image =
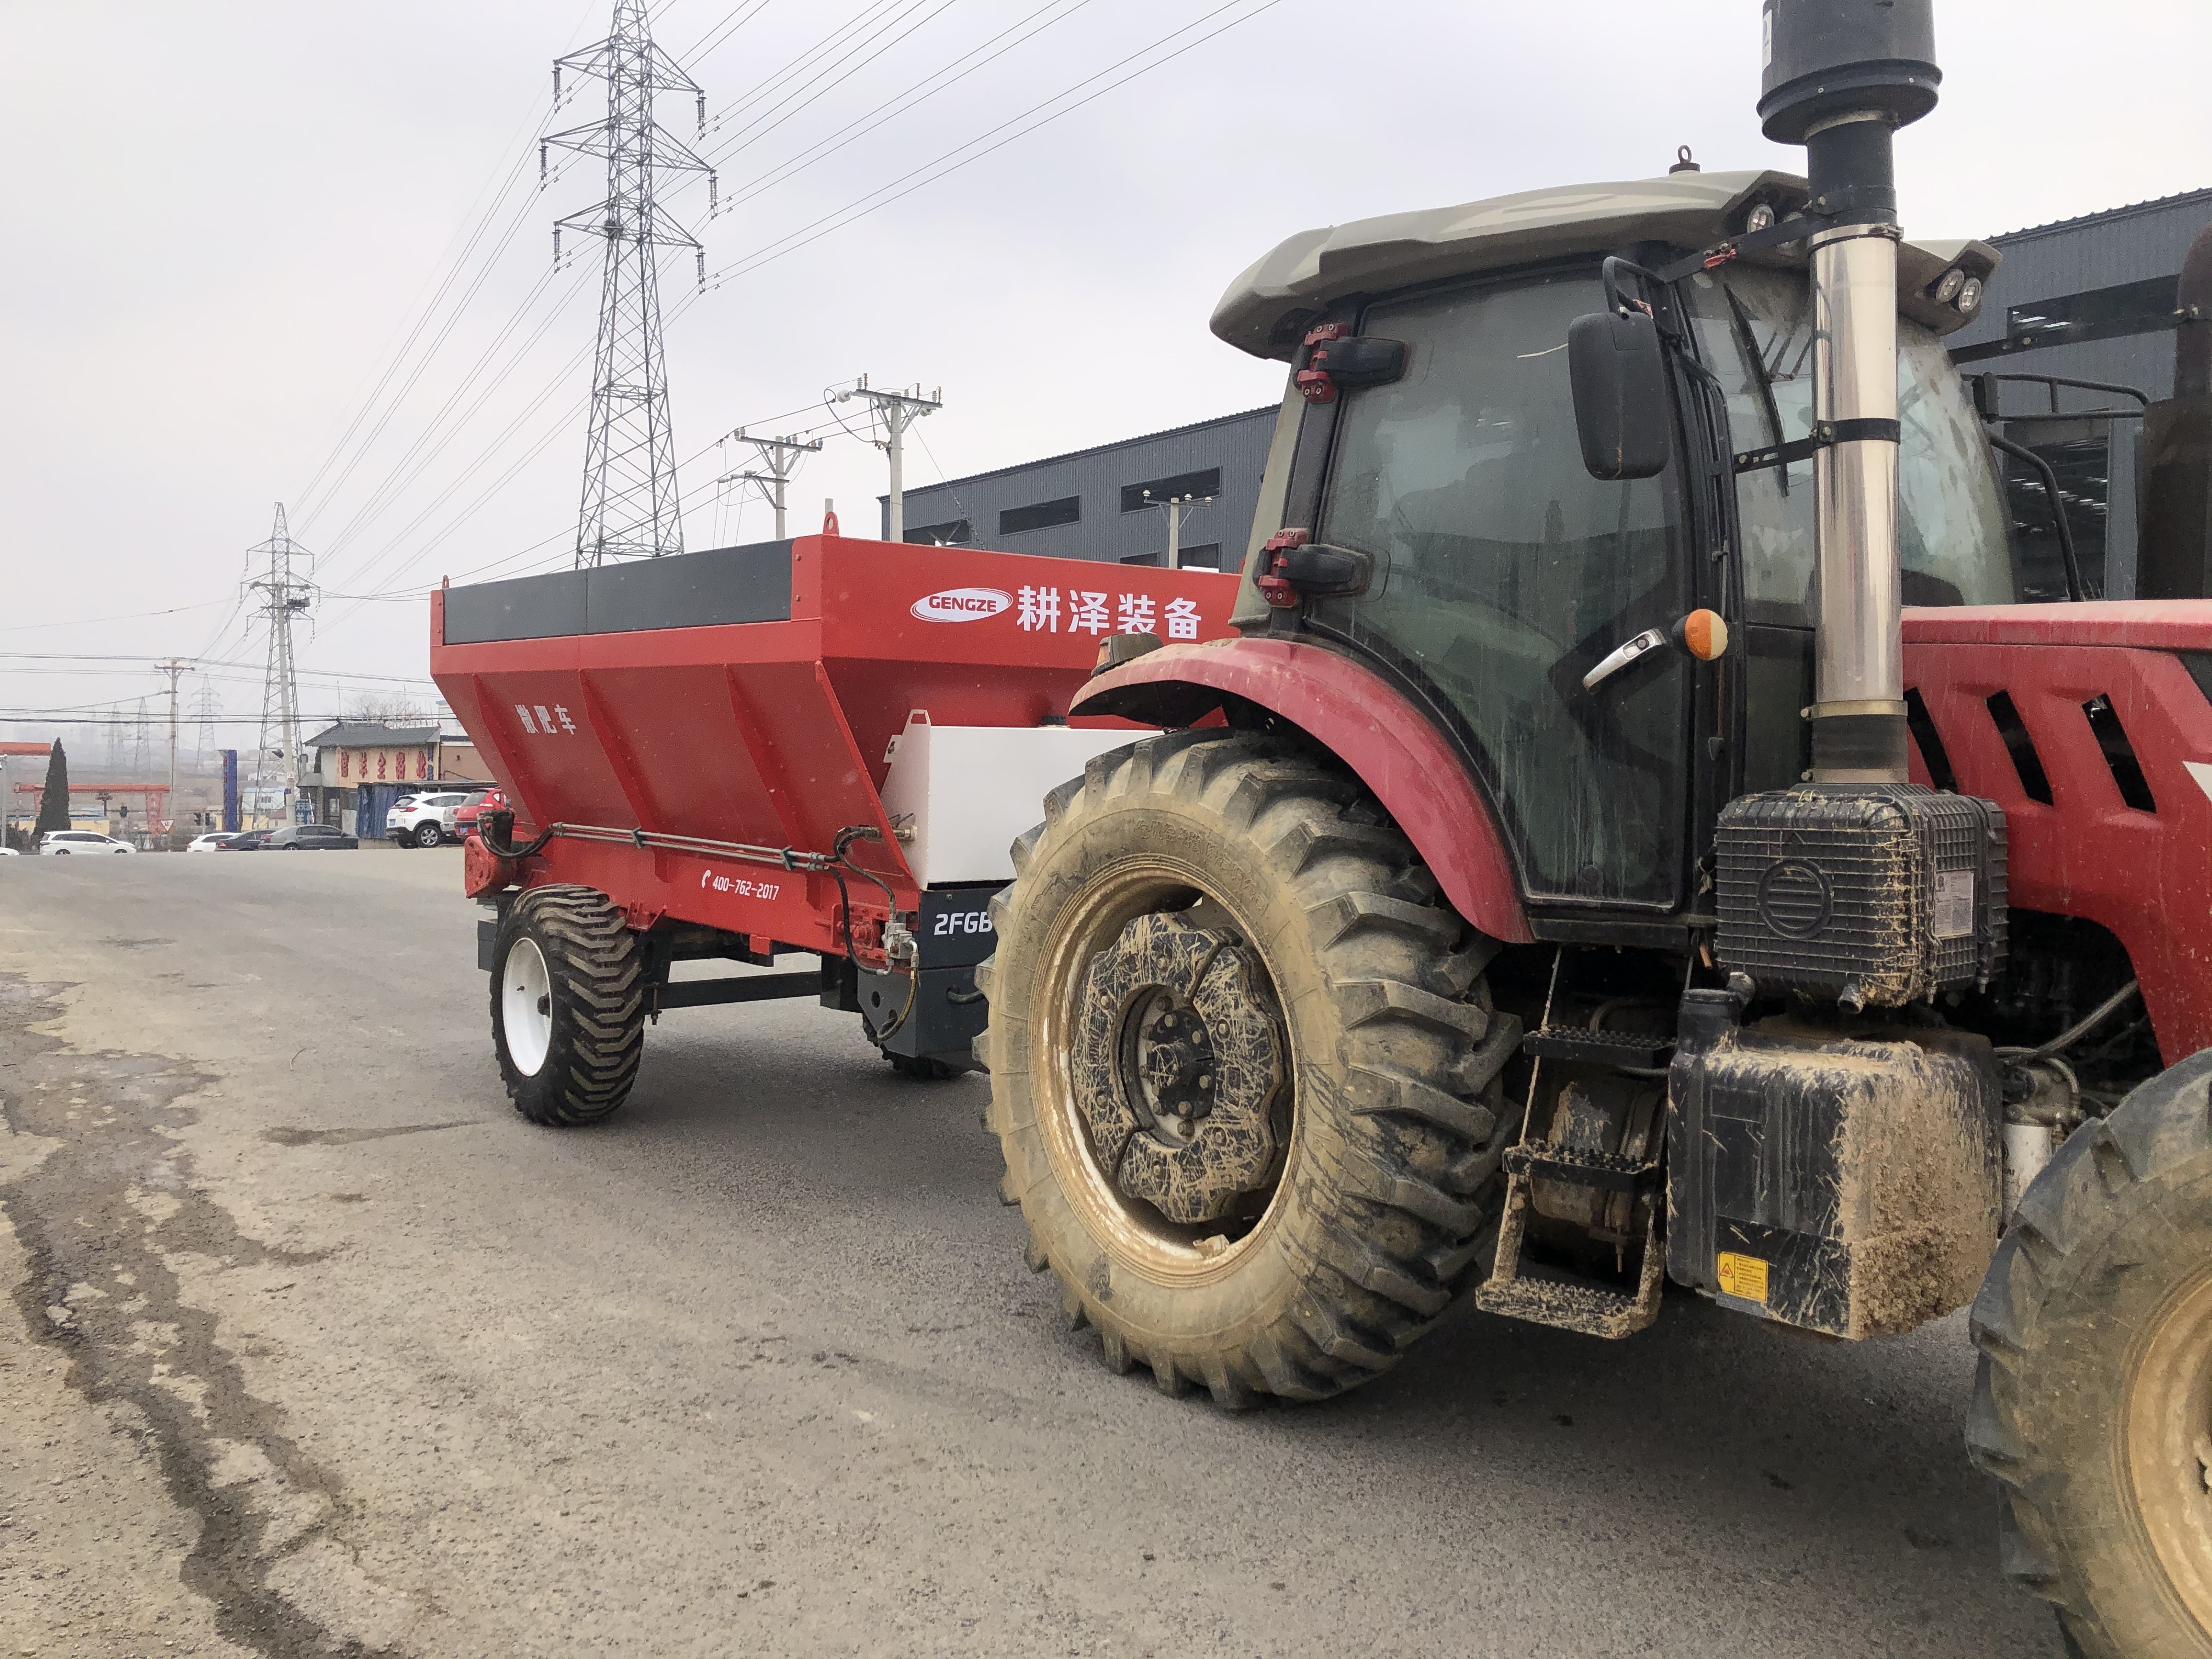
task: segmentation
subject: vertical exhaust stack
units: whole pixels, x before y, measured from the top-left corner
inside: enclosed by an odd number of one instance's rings
[[[1814,780],[1837,784],[1904,782],[1907,775],[1898,532],[1897,220],[1892,134],[1935,107],[1941,76],[1934,60],[1931,0],[1766,0],[1763,10],[1763,81],[1758,111],[1768,139],[1806,145],[1811,211],[1829,222],[1813,236],[1814,469],[1819,605],[1812,745]]]
[[[1761,121],[1768,138],[1807,147],[1813,295],[1815,528],[1819,599],[1809,782],[1793,789],[1741,798],[1722,812],[1715,836],[1719,959],[1765,987],[1836,1003],[1850,1012],[1906,1006],[1959,985],[1986,984],[2002,963],[2006,916],[2003,817],[1996,805],[1910,783],[1900,611],[1896,204],[1892,135],[1935,106],[1941,76],[1934,62],[1931,0],[1765,0]]]

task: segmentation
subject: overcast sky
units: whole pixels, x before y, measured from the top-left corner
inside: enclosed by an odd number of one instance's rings
[[[0,703],[10,712],[136,704],[160,682],[143,665],[171,653],[199,659],[222,713],[258,711],[263,639],[234,607],[246,558],[282,499],[325,591],[300,645],[307,714],[427,672],[425,590],[441,576],[554,568],[571,558],[598,277],[594,257],[552,273],[550,222],[594,202],[605,182],[585,161],[538,192],[536,137],[550,121],[550,61],[605,33],[605,0],[11,3],[0,78],[14,230],[0,278],[9,328],[0,531]],[[666,0],[655,33],[707,88],[726,210],[708,221],[702,187],[671,198],[727,278],[700,295],[685,253],[663,265],[673,416],[692,548],[769,535],[766,509],[715,503],[719,434],[821,427],[823,390],[866,372],[875,385],[942,386],[945,407],[918,427],[908,480],[954,477],[1273,402],[1283,372],[1214,342],[1205,322],[1226,282],[1280,238],[1308,226],[1547,185],[1660,173],[1683,143],[1710,168],[1802,164],[1758,136],[1755,0],[1536,6],[1439,0]],[[1907,231],[1980,236],[2212,184],[2203,65],[2212,59],[2212,9],[2201,0],[1937,0],[1942,105],[1899,143]],[[872,534],[882,457],[832,427],[794,489],[803,528],[836,496],[847,528]],[[893,181],[1020,131],[1024,112],[1060,94],[1071,112],[841,226]],[[940,91],[832,150],[828,146],[921,83]],[[695,110],[670,96],[662,123],[689,139]],[[554,124],[596,118],[588,88]],[[50,722],[13,722],[7,737],[46,736]]]

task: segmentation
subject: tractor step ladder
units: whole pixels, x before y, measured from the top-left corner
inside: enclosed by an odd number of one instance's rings
[[[1502,1161],[1508,1182],[1492,1275],[1475,1291],[1475,1304],[1486,1311],[1608,1339],[1624,1338],[1653,1323],[1656,1317],[1664,1278],[1664,1248],[1660,1231],[1662,1163],[1656,1158],[1645,1160],[1526,1140],[1530,1116],[1523,1112],[1522,1143],[1506,1150]],[[1633,1293],[1541,1266],[1526,1268],[1521,1257],[1535,1180],[1645,1198],[1647,1218],[1637,1287]],[[1522,1048],[1540,1062],[1530,1079],[1530,1103],[1534,1104],[1543,1059],[1593,1060],[1612,1065],[1662,1065],[1673,1043],[1664,1038],[1547,1026],[1528,1034]]]

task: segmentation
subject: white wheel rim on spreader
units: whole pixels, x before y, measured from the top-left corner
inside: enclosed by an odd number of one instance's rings
[[[550,1009],[550,974],[543,954],[533,940],[525,936],[514,940],[505,957],[502,989],[502,1022],[509,1058],[518,1071],[525,1075],[535,1075],[544,1063],[550,1047],[553,1024]]]

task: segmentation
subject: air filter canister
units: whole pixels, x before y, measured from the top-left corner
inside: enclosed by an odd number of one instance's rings
[[[1834,787],[1812,785],[1741,798],[1724,809],[1716,832],[1719,957],[1724,966],[1749,973],[1764,988],[1788,988],[1833,998],[1849,1008],[1903,1006],[1951,988],[1985,985],[2002,964],[2007,907],[2004,820],[1996,803],[1910,784]]]

